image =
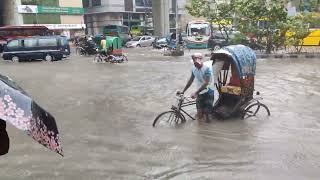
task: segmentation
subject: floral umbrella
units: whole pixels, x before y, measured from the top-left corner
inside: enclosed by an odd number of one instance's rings
[[[46,147],[55,152],[63,156],[62,149],[59,138],[59,134],[55,120],[53,116],[47,112],[36,103],[32,99],[25,91],[9,78],[0,74],[0,119],[4,120],[19,129],[25,131],[35,140]]]

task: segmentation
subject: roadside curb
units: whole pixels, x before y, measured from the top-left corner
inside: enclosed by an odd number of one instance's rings
[[[256,55],[258,59],[272,58],[276,58],[280,59],[285,58],[320,58],[320,54],[316,53],[318,54],[258,54]]]

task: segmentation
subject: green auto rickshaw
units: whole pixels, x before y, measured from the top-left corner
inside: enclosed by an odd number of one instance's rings
[[[101,36],[96,36],[94,40],[99,46],[99,49],[101,50],[103,49],[101,41],[103,37],[104,38],[106,39],[106,43],[107,51],[101,51],[103,53],[99,53],[95,56],[94,61],[97,62],[104,60],[104,61],[108,61],[114,63],[116,63],[127,62],[128,60],[124,53],[123,52],[121,39],[119,37],[113,36],[105,36],[105,38],[102,34]]]

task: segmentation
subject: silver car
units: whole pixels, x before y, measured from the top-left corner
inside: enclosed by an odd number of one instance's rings
[[[126,47],[128,48],[137,47],[144,47],[151,46],[154,42],[155,38],[150,36],[139,36],[132,39],[132,40],[126,43]]]

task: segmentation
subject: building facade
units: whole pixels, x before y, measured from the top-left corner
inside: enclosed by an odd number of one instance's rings
[[[96,35],[97,34],[102,33],[103,26],[110,25],[125,25],[130,28],[136,26],[142,27],[143,30],[153,33],[153,29],[152,0],[94,0],[83,0],[83,4],[85,9],[85,23],[87,28],[88,34]],[[172,31],[175,27],[175,4],[178,3],[179,9],[178,14],[180,19],[185,13],[186,0],[164,0],[168,2],[168,9],[164,10],[169,14],[169,24]]]
[[[84,11],[82,4],[82,0],[2,0],[3,7],[1,16],[2,16],[1,25],[42,25],[46,26],[57,34],[62,34],[71,37],[84,31],[85,26],[83,17]]]

